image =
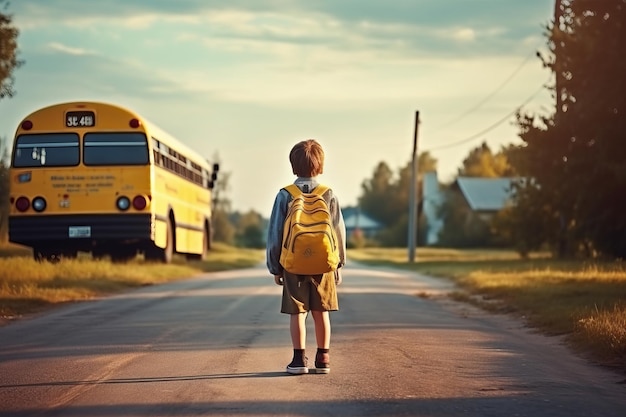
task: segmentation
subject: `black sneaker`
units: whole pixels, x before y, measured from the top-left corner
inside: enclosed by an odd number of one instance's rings
[[[328,374],[330,371],[330,364],[329,353],[323,353],[319,352],[316,354],[315,363],[316,373],[324,374]]]
[[[305,357],[303,358],[294,358],[291,363],[287,365],[286,370],[287,373],[295,375],[308,374],[309,370],[307,366],[307,358]]]

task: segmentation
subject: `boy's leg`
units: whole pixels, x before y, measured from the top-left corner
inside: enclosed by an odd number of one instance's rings
[[[306,321],[307,313],[301,313],[297,314],[290,314],[290,331],[293,347],[295,349],[305,349],[306,343]]]
[[[310,307],[315,323],[315,330],[317,345],[317,350],[315,360],[316,373],[330,373],[330,368],[329,349],[331,333],[330,315],[330,311],[338,310],[338,302],[334,271],[321,275],[312,277],[311,282],[312,286],[316,289],[312,294],[310,303]]]
[[[318,348],[323,348],[328,349],[330,344],[331,328],[330,320],[330,316],[328,311],[311,311],[314,320],[315,328],[315,334]]]
[[[290,315],[290,335],[292,340],[293,350],[293,359],[287,367],[287,372],[291,374],[308,374],[307,359],[305,355],[306,333],[306,319],[309,308],[310,288],[306,285],[302,285],[303,281],[303,277],[283,271],[283,293],[281,311]]]
[[[307,365],[307,359],[305,355],[306,331],[306,321],[307,313],[290,314],[290,330],[293,347],[293,359],[287,366],[286,371],[291,374],[305,374],[309,372]]]
[[[329,373],[330,371],[329,347],[330,343],[331,328],[330,321],[330,316],[328,311],[312,311],[315,324],[315,330],[317,345],[318,346],[315,359],[316,373]]]

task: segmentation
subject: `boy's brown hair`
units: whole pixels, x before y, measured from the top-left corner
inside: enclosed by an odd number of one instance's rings
[[[297,143],[292,149],[289,155],[289,159],[292,166],[293,173],[299,177],[314,177],[323,173],[324,159],[324,151],[320,144],[315,139],[309,139]]]

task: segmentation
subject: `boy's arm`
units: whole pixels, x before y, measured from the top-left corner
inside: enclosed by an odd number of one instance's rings
[[[276,277],[280,277],[283,273],[283,269],[280,263],[280,257],[284,222],[286,215],[289,195],[287,191],[281,190],[276,196],[269,221],[266,248],[266,261],[269,272]]]
[[[339,202],[337,198],[333,192],[332,200],[334,204],[331,209],[331,213],[333,216],[333,221],[335,229],[335,232],[339,240],[339,267],[344,266],[346,262],[346,229],[344,221]]]
[[[341,237],[341,241],[342,245],[340,248],[340,263],[342,266],[346,264],[346,251],[347,253],[346,244],[346,229],[344,221],[341,210],[339,208],[339,230]]]

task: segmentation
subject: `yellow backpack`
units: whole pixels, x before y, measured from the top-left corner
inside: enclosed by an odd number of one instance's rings
[[[329,187],[320,184],[310,193],[303,193],[294,183],[284,188],[294,197],[290,202],[284,225],[280,263],[285,270],[293,274],[304,275],[317,275],[336,270],[339,263],[339,253],[338,240],[333,226],[332,217],[327,203],[323,196]]]

